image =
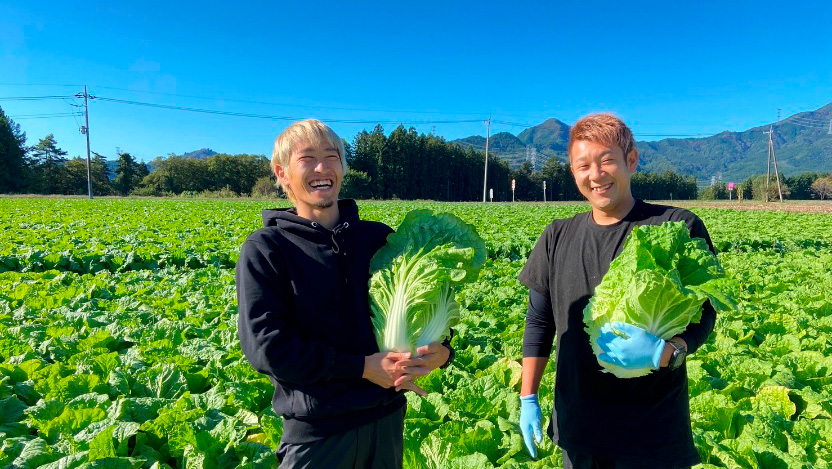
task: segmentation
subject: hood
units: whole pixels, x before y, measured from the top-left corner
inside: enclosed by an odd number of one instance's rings
[[[303,225],[311,227],[317,227],[313,222],[297,215],[297,210],[293,207],[288,208],[274,209],[266,209],[261,212],[264,227],[277,226],[286,227],[290,225]],[[338,226],[346,222],[353,223],[358,221],[358,208],[356,202],[351,199],[342,199],[338,201],[339,217]]]

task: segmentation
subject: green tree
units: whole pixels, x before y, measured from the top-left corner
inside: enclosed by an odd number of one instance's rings
[[[791,192],[790,198],[793,199],[807,200],[815,198],[816,194],[812,190],[812,184],[820,178],[825,177],[827,173],[809,172],[804,173],[785,178],[784,180],[786,184],[790,188]]]
[[[20,130],[20,126],[5,115],[4,111],[0,107],[0,193],[20,192],[26,188],[27,174],[27,162],[26,134]]]
[[[90,174],[92,181],[93,195],[114,195],[114,190],[112,182],[110,178],[110,171],[105,157],[99,154],[95,154],[91,160],[90,169]]]
[[[767,175],[760,175],[752,178],[752,191],[753,199],[761,201],[767,200],[766,199],[766,191],[768,195],[767,198],[768,201],[779,201],[779,195],[777,182],[775,174],[774,176],[773,174],[767,182]],[[784,177],[781,173],[780,177],[782,194],[784,199],[789,198],[791,191],[784,181]]]
[[[48,194],[53,193],[59,187],[64,186],[65,173],[63,165],[67,160],[64,156],[68,153],[57,146],[57,142],[53,134],[49,134],[38,142],[38,144],[32,149],[33,161],[35,165],[35,170],[37,174],[36,178],[40,192]]]
[[[114,189],[120,194],[125,195],[129,194],[140,181],[139,172],[139,164],[129,152],[118,153],[118,163],[114,180]]]
[[[716,182],[702,191],[700,195],[700,199],[711,200],[728,200],[728,193],[727,186],[724,182],[720,181],[716,181]]]
[[[343,198],[364,199],[369,199],[374,197],[373,186],[366,172],[350,169],[347,173],[343,180],[341,194]]]
[[[753,177],[750,177],[738,185],[737,192],[737,198],[740,200],[748,200],[753,199]]]
[[[811,185],[811,189],[816,196],[821,200],[828,199],[832,199],[832,175],[828,175],[828,176],[816,179]]]

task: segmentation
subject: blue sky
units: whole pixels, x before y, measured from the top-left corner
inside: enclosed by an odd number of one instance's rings
[[[15,97],[75,95],[85,83],[93,96],[143,103],[285,118],[316,117],[327,121],[348,142],[362,129],[371,130],[381,120],[389,133],[399,122],[452,139],[486,132],[482,121],[489,116],[506,123],[492,126],[492,132],[519,132],[552,116],[571,124],[582,114],[600,110],[615,111],[629,123],[640,140],[656,140],[662,135],[710,135],[725,130],[743,130],[776,120],[778,107],[784,117],[832,103],[832,5],[828,2],[458,2],[163,2],[84,2],[0,0],[0,107],[24,129],[31,145],[50,132],[71,156],[85,154],[85,139],[77,130],[83,118],[71,115],[79,99],[11,100]],[[114,159],[117,146],[143,160],[207,147],[219,152],[269,154],[274,137],[291,121],[200,113],[100,100],[90,102],[91,149]]]

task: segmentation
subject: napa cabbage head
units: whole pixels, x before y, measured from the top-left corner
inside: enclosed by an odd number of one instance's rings
[[[459,307],[454,298],[454,286],[476,280],[486,259],[486,246],[473,227],[450,213],[433,214],[430,210],[413,210],[408,213],[396,231],[388,236],[386,245],[375,254],[370,263],[370,301],[374,330],[380,350],[385,351],[413,352],[417,347],[441,340],[449,335],[449,329],[459,320]]]
[[[704,239],[691,237],[685,222],[679,221],[655,225],[635,226],[627,239],[620,254],[616,257],[584,310],[584,321],[594,353],[598,357],[602,352],[596,341],[603,325],[612,321],[621,321],[638,326],[665,340],[682,333],[690,323],[699,323],[703,304],[707,299],[717,311],[727,311],[737,307],[734,297],[735,285],[726,276],[716,257],[709,249]],[[622,378],[649,375],[651,368],[626,369],[598,359],[604,370]]]

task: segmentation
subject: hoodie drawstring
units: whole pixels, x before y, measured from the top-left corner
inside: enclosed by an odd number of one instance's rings
[[[338,226],[333,230],[331,238],[333,243],[333,250],[337,255],[340,251],[340,247],[337,241],[336,236],[338,236],[342,230],[349,227],[349,223],[346,222]]]

